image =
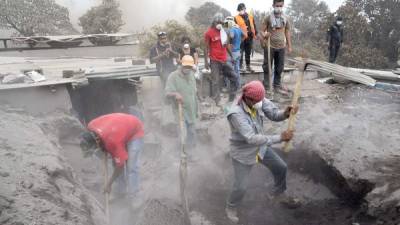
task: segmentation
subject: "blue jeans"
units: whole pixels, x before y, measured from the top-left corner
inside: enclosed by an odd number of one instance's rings
[[[240,88],[241,86],[241,82],[240,67],[240,63],[241,55],[240,51],[235,51],[237,52],[232,52],[233,60],[228,54],[228,64],[232,66],[237,77],[236,78],[236,86]],[[230,82],[228,78],[225,78],[226,83]]]
[[[130,141],[127,145],[128,155],[128,159],[125,166],[123,173],[116,179],[116,183],[115,192],[119,194],[126,194],[132,197],[136,194],[139,189],[139,184],[140,180],[139,173],[139,160],[143,147],[144,143],[142,138]]]
[[[186,121],[185,120],[186,130],[186,137],[185,144],[188,148],[189,149],[193,149],[196,145],[197,140],[196,136],[196,132],[194,123],[189,123]]]
[[[243,164],[236,160],[232,158],[232,162],[234,170],[234,181],[233,188],[228,198],[227,203],[227,207],[237,207],[241,202],[246,192],[247,187],[248,183],[248,176],[252,169],[253,165],[249,165]],[[268,148],[266,152],[262,161],[262,164],[268,168],[272,172],[274,179],[275,184],[271,194],[278,195],[286,191],[286,183],[287,165],[280,157],[272,148]]]

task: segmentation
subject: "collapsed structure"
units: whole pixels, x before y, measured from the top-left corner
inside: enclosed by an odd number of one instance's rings
[[[46,81],[0,85],[1,119],[1,157],[5,163],[1,166],[0,221],[4,224],[27,223],[34,220],[37,224],[103,224],[101,188],[102,180],[96,166],[83,166],[94,162],[83,159],[76,144],[79,131],[84,123],[99,115],[119,111],[130,105],[143,104],[147,125],[146,150],[142,161],[144,173],[143,194],[137,214],[139,219],[133,224],[181,224],[182,214],[178,198],[178,151],[174,143],[176,137],[165,137],[160,128],[160,93],[153,91],[161,88],[153,66],[133,66],[130,60],[124,58],[94,59],[71,58],[67,59],[22,59],[14,58],[0,64],[0,73],[6,74],[35,70],[45,76]],[[400,132],[399,93],[394,89],[387,91],[370,88],[373,86],[387,90],[387,85],[376,85],[383,82],[364,76],[372,73],[383,74],[378,71],[362,71],[352,74],[349,69],[310,60],[314,70],[322,71],[325,75],[354,80],[362,84],[330,84],[318,82],[320,75],[314,71],[307,71],[300,101],[301,105],[293,151],[285,157],[288,162],[293,190],[288,191],[304,199],[305,205],[292,213],[269,203],[262,191],[271,181],[265,170],[257,169],[255,176],[267,177],[266,181],[252,178],[252,190],[244,203],[247,207],[243,213],[253,215],[244,218],[244,222],[255,224],[275,223],[280,224],[303,224],[310,221],[331,224],[356,223],[365,219],[367,223],[398,224],[400,202],[397,161],[400,157],[397,146]],[[226,220],[223,216],[224,200],[230,182],[229,178],[230,166],[225,156],[228,150],[228,128],[222,111],[206,101],[201,108],[202,147],[197,153],[201,161],[189,167],[189,203],[192,219],[196,218],[204,224],[225,224]],[[284,81],[292,86],[298,71],[294,71],[292,76],[286,74]],[[254,74],[245,75],[246,80],[257,79],[262,70],[256,70]],[[319,210],[337,219],[329,220],[317,217]],[[268,130],[272,132],[286,128],[267,123]],[[344,206],[334,201],[350,203],[356,208]],[[396,79],[396,72],[387,77],[391,80]],[[372,220],[367,220],[364,213],[374,216]],[[65,141],[76,147],[66,147]],[[331,210],[339,205],[340,210]]]

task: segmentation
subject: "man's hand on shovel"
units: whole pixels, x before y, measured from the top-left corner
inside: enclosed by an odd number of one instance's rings
[[[183,99],[182,95],[178,94],[180,93],[175,93],[175,98],[178,104],[182,104],[183,103]]]
[[[293,115],[297,114],[298,110],[299,110],[299,106],[297,105],[295,106],[290,106],[286,107],[285,111],[284,112],[284,113],[287,119],[288,118],[289,118],[292,112]]]
[[[289,131],[285,131],[281,133],[281,140],[285,142],[289,142],[291,139],[292,141],[292,139],[294,135],[294,130],[287,130]]]

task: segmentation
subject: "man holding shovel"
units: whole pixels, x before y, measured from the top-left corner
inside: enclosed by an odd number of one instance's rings
[[[189,150],[194,148],[196,144],[196,138],[195,123],[198,116],[198,105],[197,96],[196,81],[194,75],[195,71],[194,66],[195,66],[193,57],[189,55],[185,55],[181,60],[182,66],[177,70],[169,75],[166,85],[165,91],[167,98],[175,100],[173,104],[173,108],[176,115],[178,115],[178,106],[181,105],[183,110],[183,119],[185,124],[186,130],[186,141],[185,145]],[[193,156],[190,153],[189,156]]]
[[[269,89],[273,88],[275,92],[277,92],[286,96],[289,95],[289,91],[281,84],[281,75],[284,70],[284,64],[286,52],[291,53],[292,49],[291,35],[290,30],[291,28],[289,20],[283,13],[284,0],[273,0],[273,10],[263,21],[262,32],[260,32],[261,38],[261,44],[264,49],[264,62],[263,66],[264,74],[264,86]],[[272,77],[271,65],[274,64],[274,73]],[[273,78],[273,80],[269,80]]]
[[[114,170],[110,179],[106,181],[104,192],[108,195],[111,191],[113,182],[118,181],[114,193],[120,197],[134,198],[139,188],[139,167],[138,162],[140,154],[143,148],[143,138],[144,134],[143,123],[135,116],[129,114],[117,113],[113,113],[107,115],[101,116],[91,121],[88,125],[88,131],[87,131],[81,135],[81,147],[85,154],[89,154],[94,153],[96,149],[101,149],[106,155],[110,154],[113,159]],[[124,177],[124,169],[127,171]]]
[[[246,192],[248,176],[252,168],[257,162],[265,166],[272,172],[275,183],[273,188],[270,192],[271,196],[290,208],[298,206],[298,202],[291,198],[285,196],[286,186],[286,181],[287,165],[271,147],[274,144],[290,141],[293,137],[293,130],[285,131],[278,135],[267,135],[263,128],[265,118],[278,122],[288,119],[291,113],[297,113],[299,107],[295,106],[289,106],[284,110],[280,110],[269,100],[265,98],[265,90],[263,84],[259,81],[252,81],[245,85],[242,90],[242,96],[234,102],[227,115],[231,130],[230,145],[230,154],[234,171],[234,183],[233,188],[227,200],[226,213],[228,218],[235,223],[239,221],[237,214],[237,208],[241,202]]]

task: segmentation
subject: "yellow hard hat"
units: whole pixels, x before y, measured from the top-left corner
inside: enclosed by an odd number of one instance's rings
[[[185,55],[185,57],[184,55],[181,61],[182,61],[182,66],[190,66],[190,67],[194,66],[194,59],[193,57],[189,55]]]

